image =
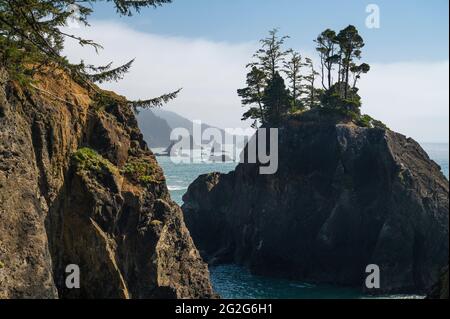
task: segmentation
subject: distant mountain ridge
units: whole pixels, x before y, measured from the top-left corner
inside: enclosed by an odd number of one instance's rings
[[[172,129],[166,120],[158,116],[156,116],[154,112],[150,110],[146,110],[139,113],[137,117],[139,125],[144,136],[144,138],[148,145],[153,148],[158,148],[167,147],[170,143],[170,136]]]

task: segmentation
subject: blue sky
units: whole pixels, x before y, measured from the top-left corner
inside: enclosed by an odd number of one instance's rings
[[[82,48],[75,42],[67,41],[66,54],[77,63],[81,58],[90,63],[101,65],[111,62],[124,63],[133,58],[137,58],[131,70],[122,81],[102,85],[107,89],[113,90],[131,99],[155,97],[178,88],[184,89],[178,98],[164,107],[192,120],[199,120],[223,128],[246,128],[250,124],[240,121],[244,111],[236,90],[245,86],[246,67],[259,44],[258,40],[266,36],[270,29],[278,27],[282,33],[292,36],[286,45],[300,51],[301,55],[311,57],[319,68],[313,41],[321,31],[331,27],[337,31],[351,24],[356,25],[366,42],[363,52],[363,62],[371,63],[371,71],[360,80],[359,85],[362,101],[362,112],[383,121],[392,129],[423,142],[449,142],[449,0],[228,0],[174,0],[174,2],[157,9],[149,8],[132,17],[119,17],[111,4],[105,1],[95,4],[90,28],[75,28],[70,31],[102,44],[106,48],[97,55],[89,48]],[[380,29],[370,29],[366,27],[366,7],[373,3],[380,7]]]
[[[329,27],[337,30],[349,24],[353,24],[358,27],[366,41],[365,58],[370,62],[423,61],[436,61],[448,59],[449,51],[449,15],[449,0],[347,0],[341,1],[329,0],[175,0],[173,3],[157,9],[146,9],[132,18],[117,16],[111,4],[103,3],[96,5],[95,19],[106,19],[120,21],[140,31],[169,36],[193,38],[201,38],[214,41],[239,42],[256,41],[266,34],[267,30],[277,27],[284,33],[292,36],[289,45],[295,47],[313,47],[312,41],[319,32]],[[366,6],[372,3],[377,4],[381,11],[381,29],[369,29],[365,28]]]

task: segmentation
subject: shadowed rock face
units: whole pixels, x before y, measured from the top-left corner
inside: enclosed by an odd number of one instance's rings
[[[443,269],[443,270],[438,282],[432,287],[431,291],[426,298],[431,299],[449,299],[449,270],[448,266]]]
[[[287,121],[280,130],[279,152],[280,164],[276,175],[259,175],[258,165],[241,163],[234,172],[225,175],[217,173],[201,176],[192,184],[184,198],[183,210],[188,227],[203,256],[211,263],[235,262],[248,266],[254,273],[279,276],[315,282],[330,283],[365,288],[366,265],[377,264],[381,271],[381,288],[374,293],[399,292],[425,292],[436,280],[442,267],[448,263],[448,197],[449,185],[439,168],[416,142],[392,131],[376,128],[361,128],[350,122],[340,122],[315,119],[307,116],[298,116]]]
[[[7,80],[7,75],[1,72],[0,92],[0,298],[209,298],[214,296],[210,283],[208,270],[194,245],[184,222],[181,210],[170,198],[162,171],[143,140],[133,113],[123,98],[104,91],[105,96],[114,97],[118,102],[99,103],[92,94],[61,73],[40,78],[36,90],[26,90]],[[65,284],[66,268],[70,263],[80,266],[81,289],[68,290]]]

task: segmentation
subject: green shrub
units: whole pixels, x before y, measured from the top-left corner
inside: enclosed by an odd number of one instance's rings
[[[73,154],[73,160],[78,171],[89,171],[97,173],[102,173],[106,172],[115,173],[117,172],[117,168],[110,162],[99,154],[94,150],[89,148],[80,148],[77,152]]]
[[[358,94],[358,90],[354,88],[348,87],[348,94],[347,98],[342,97],[342,89],[340,83],[336,83],[333,87],[325,91],[321,97],[321,103],[323,108],[336,111],[340,113],[345,116],[349,116],[354,119],[359,116],[360,112],[361,102],[361,98]]]
[[[376,128],[387,129],[387,126],[382,122],[378,120],[373,119],[371,116],[367,115],[361,115],[356,122],[356,124],[363,127],[372,128]]]
[[[5,265],[1,260],[0,262],[0,269],[2,269],[6,266]]]
[[[157,170],[155,164],[149,161],[141,159],[134,159],[127,163],[122,170],[122,173],[129,177],[133,180],[139,183],[146,185],[153,183],[157,183],[158,182],[154,176]]]

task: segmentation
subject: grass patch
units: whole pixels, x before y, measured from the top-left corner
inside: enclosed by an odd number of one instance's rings
[[[0,269],[1,269],[5,268],[5,264],[1,261],[0,262]]]

